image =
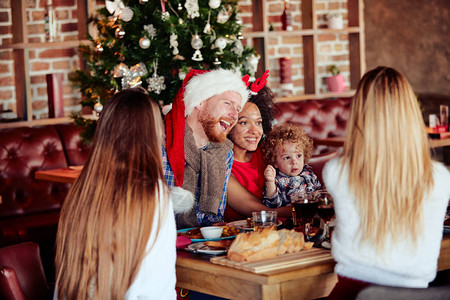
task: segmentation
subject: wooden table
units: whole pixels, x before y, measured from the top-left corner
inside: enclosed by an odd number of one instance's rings
[[[64,168],[60,168],[62,169],[56,169],[46,170],[36,171],[35,174],[35,178],[38,179],[57,182],[69,183],[73,183],[78,177],[81,171],[80,169]]]
[[[329,137],[331,138],[319,139],[314,140],[314,145],[323,145],[335,147],[341,147],[343,146],[345,141],[345,137]],[[431,148],[450,146],[450,138],[444,138],[442,139],[429,139]]]
[[[337,277],[334,273],[335,262],[331,259],[322,263],[306,266],[288,267],[274,271],[268,271],[256,274],[251,272],[211,263],[208,257],[189,253],[179,250],[177,254],[176,272],[177,276],[177,286],[204,293],[231,299],[261,299],[265,300],[274,299],[313,299],[327,296],[335,285]],[[445,235],[441,245],[441,252],[438,263],[438,270],[450,269],[450,235]]]

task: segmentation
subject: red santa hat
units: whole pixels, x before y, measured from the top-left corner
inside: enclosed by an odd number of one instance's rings
[[[241,95],[242,100],[241,107],[243,107],[248,99],[249,93],[247,86],[239,74],[230,70],[219,69],[211,70],[197,70],[193,69],[187,74],[172,104],[172,108],[167,114],[165,118],[166,132],[166,150],[171,167],[175,177],[175,182],[177,186],[182,186],[183,182],[185,158],[184,157],[184,145],[185,117],[189,115],[194,109],[198,105],[209,98],[227,91],[234,91]]]

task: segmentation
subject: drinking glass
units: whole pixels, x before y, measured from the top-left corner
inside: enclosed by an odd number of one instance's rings
[[[303,231],[307,240],[310,240],[312,235],[317,231],[313,231],[311,227],[312,222],[317,212],[318,208],[318,198],[314,197],[313,193],[307,192],[302,192],[295,195],[291,196],[291,200],[293,209],[293,218],[294,226],[299,228],[302,232]]]
[[[259,212],[252,212],[252,217],[254,230],[256,230],[259,228],[271,227],[276,228],[277,222],[277,212],[275,211],[261,211]]]
[[[330,194],[326,191],[320,191],[316,194],[316,198],[318,201],[318,215],[323,219],[325,223],[326,237],[328,239],[330,239],[330,227],[329,225],[330,221],[335,214],[334,207],[334,203],[332,198]]]

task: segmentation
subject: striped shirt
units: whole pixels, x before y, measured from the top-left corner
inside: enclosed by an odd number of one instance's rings
[[[208,226],[214,223],[223,221],[224,213],[226,205],[226,200],[228,184],[231,173],[233,162],[233,152],[234,151],[230,150],[225,160],[226,165],[226,169],[224,183],[221,197],[218,210],[217,215],[213,214],[206,214],[199,211],[199,200],[201,179],[199,175],[197,187],[195,194],[196,209],[196,213],[198,221],[201,226]],[[162,153],[162,158],[164,174],[167,185],[171,186],[175,186],[175,178],[171,167],[169,163],[167,153],[165,148],[163,146]],[[206,150],[209,144],[201,149]]]

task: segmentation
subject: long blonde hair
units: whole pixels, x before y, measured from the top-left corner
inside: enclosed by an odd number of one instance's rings
[[[79,177],[67,195],[61,213],[57,236],[56,270],[58,299],[123,299],[139,270],[140,265],[146,253],[146,247],[152,228],[155,213],[159,211],[158,228],[165,217],[162,213],[166,204],[160,205],[159,196],[168,194],[162,183],[164,179],[161,158],[161,118],[158,105],[139,89],[129,89],[116,94],[106,103],[98,123],[90,155]]]
[[[385,250],[385,237],[391,237],[394,243],[401,239],[407,239],[417,242],[417,234],[423,230],[423,202],[428,192],[433,185],[432,164],[426,130],[416,97],[406,78],[396,70],[386,67],[379,67],[366,73],[359,83],[353,103],[347,130],[347,136],[342,155],[344,165],[348,166],[350,191],[354,194],[357,208],[361,219],[361,241],[376,246],[377,251]]]

